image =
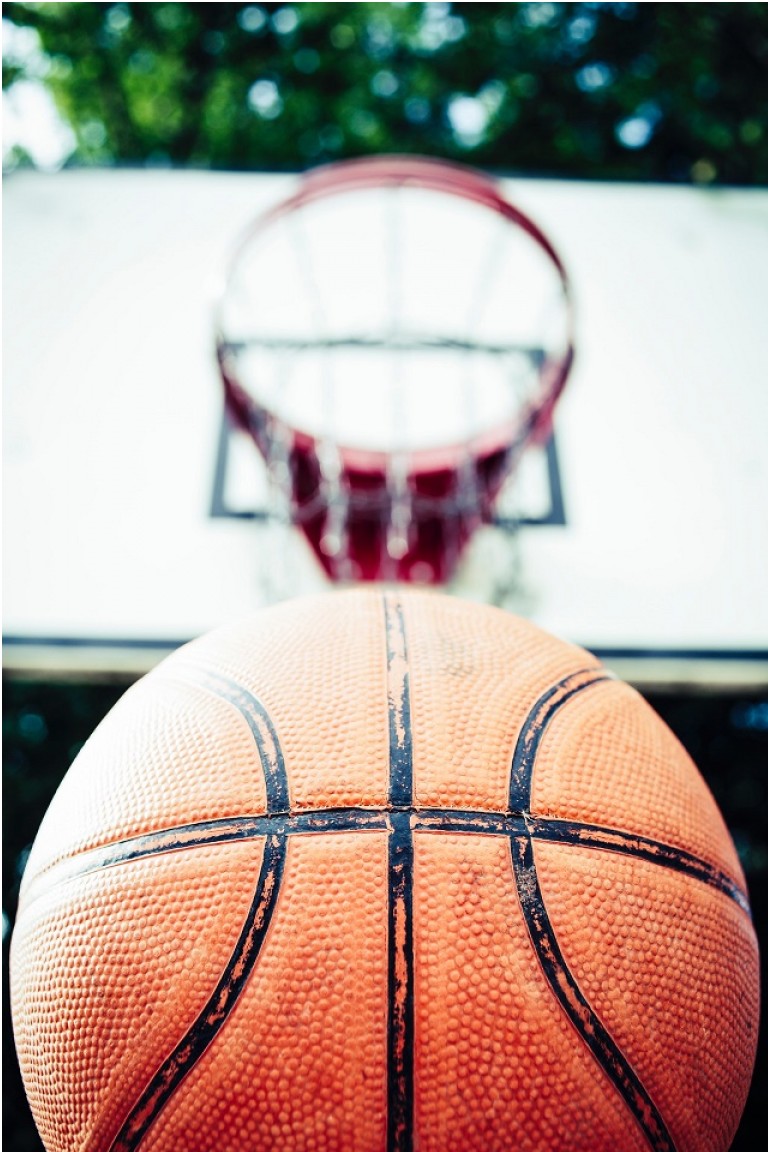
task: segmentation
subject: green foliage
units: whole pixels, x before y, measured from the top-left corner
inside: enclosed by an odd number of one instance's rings
[[[768,4],[364,3],[235,4],[229,3],[5,4],[4,19],[36,33],[44,56],[34,65],[78,137],[75,162],[190,165],[234,169],[293,169],[328,160],[385,151],[420,152],[467,160],[490,168],[565,176],[758,184],[768,180]],[[4,72],[4,87],[15,85],[30,69],[10,58]]]

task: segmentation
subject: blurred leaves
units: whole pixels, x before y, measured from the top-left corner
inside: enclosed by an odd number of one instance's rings
[[[33,77],[52,92],[60,113],[76,133],[73,162],[187,165],[234,169],[296,169],[322,161],[383,151],[423,152],[466,160],[491,168],[565,176],[761,184],[768,180],[768,4],[358,3],[236,4],[229,3],[6,3],[3,19],[13,27],[3,68],[5,90]]]

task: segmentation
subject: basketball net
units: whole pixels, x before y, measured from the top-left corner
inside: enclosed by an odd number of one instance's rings
[[[229,411],[252,437],[266,463],[271,488],[269,565],[285,563],[287,525],[299,527],[325,576],[333,582],[381,581],[432,584],[461,581],[469,543],[483,525],[492,525],[495,506],[525,450],[549,435],[553,409],[567,378],[573,356],[571,295],[563,264],[542,232],[503,196],[495,182],[470,169],[422,158],[382,157],[322,167],[304,177],[295,193],[259,217],[238,245],[217,314],[217,350]],[[505,518],[503,553],[485,571],[494,585],[483,598],[502,599],[519,579],[518,534],[513,516]]]

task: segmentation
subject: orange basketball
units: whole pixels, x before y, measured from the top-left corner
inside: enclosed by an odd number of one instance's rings
[[[745,1101],[755,1051],[758,1011],[757,949],[741,868],[716,804],[685,751],[635,691],[614,679],[592,656],[502,612],[430,593],[354,590],[283,604],[185,646],[128,692],[83,748],[50,807],[29,859],[13,943],[12,996],[17,1047],[32,1109],[48,1152],[328,1150],[568,1150],[713,1152],[728,1148]]]

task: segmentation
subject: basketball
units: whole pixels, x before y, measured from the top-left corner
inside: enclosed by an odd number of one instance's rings
[[[758,1037],[758,956],[743,874],[717,805],[687,753],[641,697],[590,655],[503,611],[435,593],[370,588],[327,593],[274,606],[184,646],[126,692],[78,755],[48,810],[27,862],[11,955],[12,1012],[20,1063],[33,1114],[48,1152],[144,1152],[293,1150],[383,1152],[517,1149],[532,1152],[724,1152],[733,1138],[747,1094]]]

